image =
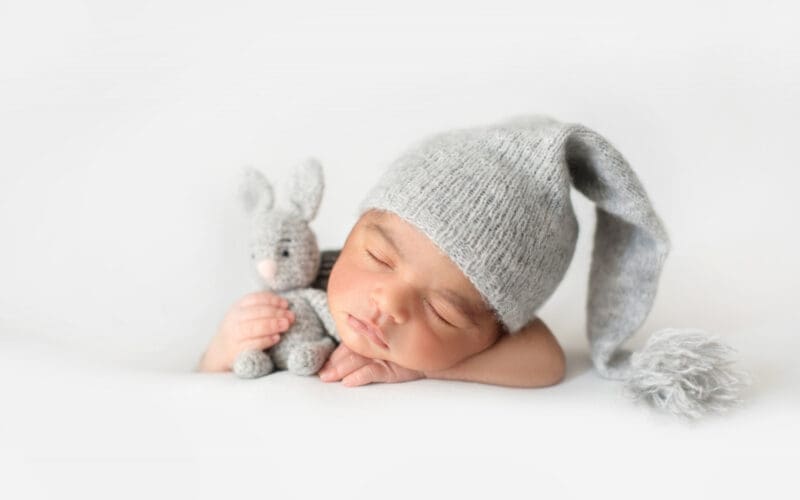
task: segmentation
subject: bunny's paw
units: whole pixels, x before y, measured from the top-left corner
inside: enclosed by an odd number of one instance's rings
[[[263,351],[257,350],[247,350],[240,353],[234,363],[233,367],[233,371],[239,378],[257,378],[271,373],[274,369],[274,365],[269,355]]]
[[[335,347],[334,343],[329,337],[321,340],[297,346],[289,355],[287,359],[287,369],[291,372],[298,375],[311,375],[316,374],[323,365]]]

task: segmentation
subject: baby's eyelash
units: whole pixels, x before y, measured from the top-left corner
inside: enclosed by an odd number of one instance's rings
[[[424,301],[439,320],[449,326],[454,326],[449,322],[442,317],[430,303],[426,300]]]
[[[365,249],[366,254],[373,260],[382,265],[387,266],[389,265],[387,264],[373,255],[370,251]]]

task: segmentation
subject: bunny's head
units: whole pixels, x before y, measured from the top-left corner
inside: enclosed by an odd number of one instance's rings
[[[320,263],[320,254],[316,238],[309,225],[317,213],[324,186],[321,164],[316,160],[310,157],[295,168],[290,179],[289,192],[290,207],[286,210],[275,208],[275,200],[272,186],[261,172],[251,167],[245,167],[240,193],[245,210],[251,217],[250,240],[250,254],[255,272],[268,289],[279,292],[308,287],[316,277]]]

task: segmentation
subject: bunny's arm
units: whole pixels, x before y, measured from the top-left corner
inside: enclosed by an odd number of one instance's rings
[[[328,334],[339,342],[340,340],[335,323],[328,307],[327,294],[325,291],[313,288],[305,288],[307,289],[297,290],[298,294],[308,301],[322,322],[324,327]]]

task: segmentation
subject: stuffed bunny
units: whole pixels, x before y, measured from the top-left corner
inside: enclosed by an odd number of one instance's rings
[[[321,166],[317,160],[309,158],[294,168],[289,186],[290,210],[274,209],[274,198],[272,186],[258,170],[246,166],[240,193],[245,210],[251,217],[250,250],[254,273],[265,288],[285,298],[295,315],[295,320],[287,331],[281,334],[281,341],[265,351],[247,350],[240,353],[232,366],[234,373],[241,378],[254,378],[266,375],[277,369],[285,369],[297,375],[311,375],[317,373],[334,349],[339,338],[335,330],[335,324],[327,306],[326,291],[311,288],[320,266],[320,254],[315,235],[308,225],[318,210],[324,186]]]

